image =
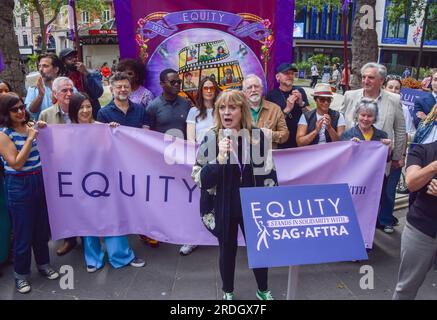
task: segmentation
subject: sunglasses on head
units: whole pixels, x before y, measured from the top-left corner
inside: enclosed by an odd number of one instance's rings
[[[17,113],[19,111],[25,111],[25,106],[23,103],[22,105],[13,107],[8,110],[13,113]]]
[[[392,75],[387,75],[386,79],[387,81],[394,80],[401,80],[401,77],[400,76],[391,74]]]

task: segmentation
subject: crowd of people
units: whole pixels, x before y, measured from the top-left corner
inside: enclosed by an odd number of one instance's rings
[[[297,69],[290,63],[281,63],[276,70],[277,88],[270,91],[264,96],[263,80],[254,74],[246,75],[242,84],[242,90],[230,89],[222,91],[215,78],[205,77],[199,84],[195,103],[180,96],[182,82],[177,70],[165,69],[160,74],[161,94],[156,97],[144,86],[145,68],[141,62],[131,59],[121,60],[108,80],[113,100],[102,109],[97,99],[104,93],[99,73],[87,70],[74,49],[68,48],[61,51],[59,57],[53,53],[41,55],[38,59],[40,76],[36,86],[29,88],[24,101],[6,81],[0,81],[0,152],[4,167],[4,190],[8,213],[12,223],[14,276],[17,292],[24,293],[31,291],[30,270],[32,249],[39,272],[48,279],[56,279],[60,274],[51,266],[48,247],[49,227],[40,159],[35,137],[48,124],[95,124],[115,127],[121,125],[172,134],[183,132],[183,139],[202,145],[191,175],[201,191],[200,214],[205,227],[219,240],[219,268],[222,280],[223,300],[234,300],[234,284],[238,228],[245,234],[239,191],[240,187],[274,186],[278,184],[275,170],[258,170],[267,167],[269,151],[261,164],[252,158],[252,148],[261,146],[261,150],[292,148],[338,141],[379,141],[389,149],[378,217],[378,227],[388,234],[392,234],[398,221],[393,215],[396,186],[404,166],[407,152],[407,141],[414,141],[407,158],[406,179],[409,190],[413,194],[401,245],[402,257],[394,299],[413,299],[435,259],[437,248],[437,218],[432,208],[437,205],[437,71],[431,77],[432,90],[423,98],[417,99],[413,115],[401,104],[399,92],[402,85],[399,77],[389,76],[385,67],[377,63],[368,63],[361,67],[362,88],[345,92],[343,104],[339,111],[332,110],[333,90],[329,81],[313,84],[316,108],[311,110],[305,90],[293,84]],[[127,235],[103,238],[109,262],[115,268],[145,266],[146,262],[135,254],[129,244]],[[84,259],[87,272],[95,272],[103,267],[105,254],[99,237],[83,237]],[[268,287],[268,268],[253,269],[258,288],[256,298],[271,301],[274,297]],[[65,255],[77,245],[77,237],[65,239],[57,251],[58,255]],[[180,249],[180,255],[189,255],[197,248],[196,244],[184,244]],[[141,239],[151,246],[157,247],[159,242],[141,234]],[[335,86],[340,85],[342,77],[337,69]],[[248,136],[237,135],[242,130],[247,130]],[[209,150],[217,150],[212,158]]]

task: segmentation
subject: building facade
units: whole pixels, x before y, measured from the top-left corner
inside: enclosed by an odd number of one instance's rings
[[[295,30],[298,30],[298,34],[294,33],[294,57],[295,61],[307,60],[311,55],[322,53],[330,58],[339,57],[343,61],[343,45],[342,12],[341,8],[332,8],[326,3],[321,10],[305,7],[295,13]],[[388,21],[386,12],[391,0],[376,0],[376,29],[378,37],[379,55],[379,62],[385,64],[391,72],[401,73],[407,67],[416,67],[421,35],[421,30],[418,25],[412,26],[408,25],[407,13],[393,24]],[[425,41],[422,59],[422,67],[437,67],[437,38]],[[346,11],[347,19],[347,30],[349,57],[351,57],[351,35],[353,19],[357,10],[356,5],[356,0],[348,6]],[[428,24],[426,28],[436,28],[436,26]]]
[[[83,61],[89,69],[100,69],[101,65],[106,61],[111,66],[113,60],[119,61],[119,52],[117,34],[115,22],[113,0],[102,0],[104,3],[104,10],[99,13],[93,13],[76,9],[77,13],[77,21],[80,38],[80,48],[82,52]],[[37,12],[23,13],[19,10],[15,9],[14,25],[18,40],[22,57],[26,62],[26,57],[31,54],[41,52],[42,42],[41,31],[39,17]],[[71,39],[68,6],[64,5],[60,9],[58,16],[48,27],[46,32],[47,42],[47,51],[59,54],[61,50],[67,47],[75,47],[73,40]],[[51,10],[45,10],[45,21],[49,21],[53,15]]]

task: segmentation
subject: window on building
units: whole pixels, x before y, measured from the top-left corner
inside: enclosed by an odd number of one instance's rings
[[[24,27],[26,26],[26,16],[25,15],[21,15],[21,26]]]
[[[87,11],[82,11],[81,16],[83,24],[84,23],[89,23],[90,19],[89,21],[89,12]]]
[[[110,9],[105,9],[107,10],[104,10],[102,14],[103,20],[103,21],[107,22],[106,21],[110,20]]]
[[[405,38],[407,29],[408,29],[407,12],[405,12],[398,20],[394,22],[390,22],[386,19],[386,27],[385,31],[384,38]],[[387,4],[387,8],[388,6],[390,2],[388,2]]]
[[[23,46],[28,46],[28,37],[25,33],[25,35],[23,35]]]

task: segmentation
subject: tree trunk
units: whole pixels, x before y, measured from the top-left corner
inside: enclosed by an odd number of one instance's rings
[[[33,3],[34,7],[38,14],[39,18],[39,23],[41,39],[41,53],[45,53],[47,49],[46,29],[47,27],[45,23],[45,19],[44,10],[39,2],[39,1],[34,0]]]
[[[1,78],[10,83],[14,92],[18,93],[20,95],[24,95],[24,75],[22,66],[20,62],[20,56],[17,37],[14,30],[13,23],[14,0],[0,0],[0,42],[0,46],[6,68],[1,74]]]
[[[417,68],[416,74],[415,76],[416,80],[419,80],[420,70],[422,59],[423,52],[423,48],[426,36],[426,30],[427,22],[429,7],[429,2],[427,1],[425,9],[424,16],[422,24],[422,31],[421,40],[418,57]]]
[[[378,54],[378,41],[375,24],[376,20],[376,14],[375,10],[376,0],[357,0],[356,9],[356,13],[353,24],[352,31],[352,47],[351,88],[356,89],[361,87],[361,75],[360,70],[363,65],[369,62],[377,62]],[[363,28],[363,22],[360,27],[361,18],[365,20],[369,15],[373,15],[373,25],[366,25],[367,27]],[[374,11],[368,12],[360,13],[360,8],[366,5],[370,6]]]

